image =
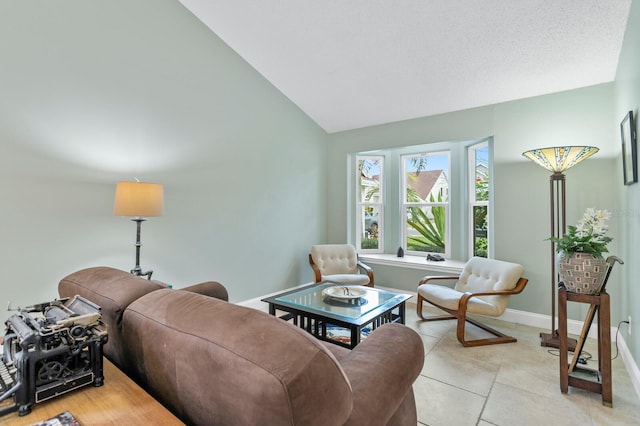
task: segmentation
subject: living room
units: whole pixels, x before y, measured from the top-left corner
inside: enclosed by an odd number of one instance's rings
[[[548,172],[521,156],[524,150],[545,146],[584,145],[600,147],[600,152],[567,172],[567,220],[574,224],[587,206],[612,210],[610,252],[626,262],[615,270],[608,288],[612,301],[612,327],[623,320],[640,318],[640,294],[634,278],[640,270],[638,258],[640,185],[623,186],[619,123],[629,110],[637,117],[640,92],[639,40],[640,4],[632,2],[615,80],[597,85],[415,119],[331,133],[325,131],[176,0],[107,1],[98,5],[81,1],[49,2],[3,1],[0,12],[1,79],[3,86],[0,98],[0,173],[2,256],[2,303],[22,306],[55,298],[59,279],[85,267],[105,265],[128,271],[134,264],[134,223],[112,214],[115,185],[117,181],[138,179],[165,185],[165,214],[145,221],[142,232],[142,267],[154,270],[154,277],[177,288],[207,280],[218,280],[228,288],[230,301],[239,302],[311,281],[312,275],[307,258],[310,246],[322,242],[347,242],[349,238],[346,157],[357,152],[442,141],[461,141],[493,136],[495,258],[522,263],[530,281],[523,296],[511,298],[509,308],[548,323],[549,312]],[[376,285],[413,291],[425,270],[374,265]],[[634,321],[630,335],[623,325],[621,334],[636,377],[640,358],[640,335]],[[577,309],[569,315],[579,321],[585,312]]]

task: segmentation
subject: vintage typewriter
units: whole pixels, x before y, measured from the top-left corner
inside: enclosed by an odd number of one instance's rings
[[[2,359],[0,363],[0,416],[16,410],[20,416],[30,413],[33,405],[86,385],[102,386],[104,379],[103,374],[102,349],[107,340],[107,329],[101,318],[100,307],[86,299],[76,296],[17,309],[18,313],[11,315],[5,323],[6,327],[2,349]]]

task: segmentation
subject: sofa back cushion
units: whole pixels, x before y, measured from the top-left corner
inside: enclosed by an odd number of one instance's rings
[[[102,319],[108,328],[108,340],[104,347],[104,355],[118,367],[126,373],[130,371],[128,360],[129,360],[122,345],[122,318],[125,310],[130,303],[142,296],[165,287],[161,285],[123,271],[108,267],[92,267],[75,272],[62,279],[58,286],[59,297],[71,297],[79,295],[95,303],[101,307]]]
[[[352,396],[349,382],[334,356],[321,343],[299,328],[265,313],[201,295],[179,290],[159,290],[142,297],[131,304],[124,314],[123,337],[131,358],[135,363],[136,375],[140,383],[159,400],[189,424],[224,424],[315,425],[344,424],[352,409]]]

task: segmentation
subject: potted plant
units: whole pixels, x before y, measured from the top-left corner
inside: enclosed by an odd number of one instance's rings
[[[553,237],[549,239],[556,244],[556,250],[559,254],[559,269],[560,277],[568,291],[589,294],[595,293],[600,282],[605,269],[605,262],[603,254],[608,252],[606,245],[613,240],[606,235],[608,229],[606,221],[611,217],[608,210],[597,210],[593,208],[587,208],[577,226],[568,226],[569,231],[561,238]]]

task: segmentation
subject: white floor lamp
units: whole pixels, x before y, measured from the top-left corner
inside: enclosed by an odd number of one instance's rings
[[[550,178],[550,211],[551,237],[561,238],[566,232],[566,213],[565,176],[563,172],[599,151],[597,147],[587,146],[565,146],[561,147],[554,147],[540,148],[527,151],[521,154],[553,173]],[[551,317],[551,333],[541,333],[541,346],[559,348],[558,332],[556,328],[556,308],[557,288],[560,280],[556,268],[556,249],[555,244],[552,240],[551,245],[551,302],[552,306]],[[569,350],[575,349],[575,340],[570,339]]]

